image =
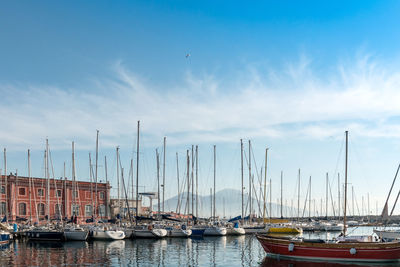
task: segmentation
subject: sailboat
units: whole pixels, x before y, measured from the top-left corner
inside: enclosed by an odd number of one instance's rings
[[[46,139],[45,163],[46,181],[47,186],[46,187],[47,211],[47,225],[43,226],[36,227],[32,229],[25,232],[25,234],[29,240],[44,241],[64,241],[65,238],[63,230],[58,227],[59,226],[50,225],[50,188],[49,165],[49,148],[48,139]]]
[[[75,225],[73,221],[71,225],[67,225],[64,229],[65,240],[68,241],[84,241],[87,239],[88,235],[89,232],[78,225]],[[75,168],[75,159],[74,146],[74,142],[72,142],[72,171],[73,181],[72,179],[73,187],[73,192],[77,191],[76,185]],[[75,193],[73,193],[72,196],[73,202],[72,200],[72,204],[75,208]]]
[[[347,195],[347,180],[348,146],[348,131],[346,131],[346,146],[345,169],[345,186],[343,226],[344,225],[342,236],[335,240],[328,241],[316,239],[310,240],[299,238],[292,238],[274,237],[266,235],[257,235],[257,238],[266,252],[268,257],[286,258],[299,260],[353,262],[391,262],[400,261],[400,242],[374,242],[369,238],[366,240],[360,240],[354,237],[346,236],[346,217]]]
[[[215,217],[216,219],[215,212],[215,206],[216,208],[215,201],[215,197],[216,177],[216,147],[214,144],[214,184],[213,203],[213,224],[205,228],[204,235],[205,236],[225,236],[227,231],[225,227],[220,226],[218,222],[215,222]]]

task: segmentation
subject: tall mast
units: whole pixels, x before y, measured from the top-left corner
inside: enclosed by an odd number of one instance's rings
[[[270,194],[269,206],[270,214],[269,212],[270,221],[271,223],[272,215],[272,180],[270,177],[270,183],[269,190],[270,188],[270,192],[269,196]]]
[[[216,217],[215,214],[216,203],[215,199],[216,185],[216,145],[214,145],[214,186],[213,203],[214,203],[213,208],[213,213],[214,221]]]
[[[6,208],[5,212],[6,222],[8,222],[9,209],[8,204],[8,189],[7,172],[7,163],[6,148],[4,148],[4,166],[5,184],[5,196]]]
[[[249,145],[249,199],[250,215],[250,220],[251,222],[252,206],[252,183],[251,166],[251,142],[250,140],[248,141]]]
[[[243,141],[244,140],[240,139],[241,147],[241,212],[242,224],[244,224],[244,201],[243,197],[244,191],[244,183],[243,185],[244,179],[243,156]]]
[[[30,220],[30,224],[32,224],[32,208],[31,191],[32,184],[31,181],[31,168],[30,155],[30,151],[28,148],[28,171],[29,187],[29,207],[30,215],[29,213]]]
[[[310,175],[309,182],[309,218],[311,218],[311,177]]]
[[[344,205],[344,219],[343,217],[344,224],[343,235],[346,236],[346,219],[347,201],[347,187],[348,163],[348,131],[345,131],[346,139],[346,143],[345,160],[345,180]]]
[[[105,215],[107,219],[108,217],[108,210],[109,206],[108,201],[109,203],[108,198],[109,200],[108,195],[107,193],[105,195],[106,200],[106,204]],[[105,155],[105,174],[106,186],[108,186],[108,181],[107,166],[107,159]],[[109,190],[105,191],[107,192],[107,191]]]
[[[177,209],[176,212],[179,213],[180,213],[180,191],[179,174],[179,167],[178,156],[178,152],[176,152],[176,159],[177,175],[177,181],[178,197]]]
[[[162,217],[160,215],[160,177],[159,168],[160,170],[159,162],[159,158],[158,149],[156,149],[156,156],[157,172],[157,192],[158,208],[158,217]]]
[[[192,216],[194,213],[194,147],[192,144],[191,163],[191,176],[192,192],[191,197],[192,205],[191,203],[192,209]]]
[[[328,184],[329,182],[328,173],[326,173],[326,216],[325,216],[327,219],[328,215]]]
[[[264,194],[263,201],[264,199],[263,212],[263,224],[265,224],[266,208],[266,190],[267,174],[267,166],[268,152],[268,148],[266,148],[265,157],[265,163],[264,180]]]
[[[99,134],[99,130],[96,130],[97,134],[96,135],[96,158],[95,175],[95,197],[94,214],[94,218],[96,218],[97,206],[97,200],[98,196],[97,191],[98,171],[98,144]]]
[[[166,150],[166,137],[164,137],[163,144],[163,181],[162,188],[163,192],[162,207],[162,211],[164,214],[165,210],[164,208],[165,204],[165,170]]]
[[[49,189],[50,191],[49,171],[49,150],[48,139],[46,139],[46,171],[47,187],[46,192],[47,204],[47,208],[48,224],[50,221],[50,194]]]
[[[119,146],[117,146],[116,149],[116,168],[117,186],[117,190],[118,208],[118,212],[120,215],[121,217],[121,210],[120,193],[120,186],[119,169]]]
[[[281,206],[280,212],[281,214],[281,218],[283,218],[283,171],[281,171],[281,200],[280,198]]]
[[[76,215],[75,212],[76,209],[75,204],[76,191],[76,187],[75,178],[76,180],[75,173],[75,163],[74,146],[74,140],[72,143],[72,185],[73,189],[72,196],[72,205],[73,209],[72,211],[72,215]]]
[[[137,163],[136,174],[136,217],[138,217],[139,213],[138,214],[139,206],[139,194],[138,190],[139,186],[139,135],[140,125],[140,121],[138,121],[137,124],[137,158],[136,165]],[[137,220],[135,220],[136,224],[137,226]]]
[[[196,155],[196,216],[198,219],[198,145],[196,145],[196,153],[195,151]]]
[[[298,194],[297,209],[297,219],[299,222],[300,218],[300,181],[301,183],[300,176],[301,178],[300,173],[300,169],[299,167],[298,174]]]
[[[190,204],[189,202],[190,198],[189,200],[190,188],[190,180],[189,175],[190,163],[189,150],[187,150],[187,178],[186,176],[187,180],[187,194],[186,209],[188,217],[188,221],[189,219],[189,204]]]
[[[338,217],[340,220],[340,212],[341,208],[340,203],[341,203],[340,198],[340,175],[338,172]]]

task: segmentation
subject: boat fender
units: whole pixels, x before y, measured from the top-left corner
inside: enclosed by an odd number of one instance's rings
[[[357,251],[356,250],[355,248],[351,248],[350,250],[350,254],[355,255]]]
[[[294,244],[292,243],[290,243],[288,247],[288,251],[290,252],[294,251]]]

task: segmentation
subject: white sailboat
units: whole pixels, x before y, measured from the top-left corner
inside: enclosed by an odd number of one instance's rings
[[[204,236],[225,236],[227,232],[225,227],[221,226],[219,226],[219,224],[214,221],[214,222],[213,225],[206,227],[204,232]],[[215,203],[215,198],[216,178],[216,146],[214,144],[214,184],[213,203],[213,220],[215,220],[216,216],[215,215],[215,207],[216,207]]]
[[[92,232],[91,238],[95,240],[121,240],[125,238],[125,234],[124,231],[118,230],[109,229],[109,228],[105,226],[103,227],[98,226],[93,228],[92,227],[91,234]]]

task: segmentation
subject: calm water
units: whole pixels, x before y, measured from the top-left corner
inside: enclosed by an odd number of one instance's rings
[[[254,236],[241,236],[239,237],[210,237],[199,239],[173,239],[169,238],[158,240],[125,240],[109,242],[98,241],[92,242],[39,243],[17,241],[13,242],[8,246],[0,250],[0,266],[126,266],[251,266],[350,266],[337,264],[301,262],[269,259],[265,257],[265,253]],[[358,228],[353,234],[366,234],[372,232],[372,228]],[[306,235],[308,237],[325,237],[326,233]]]

